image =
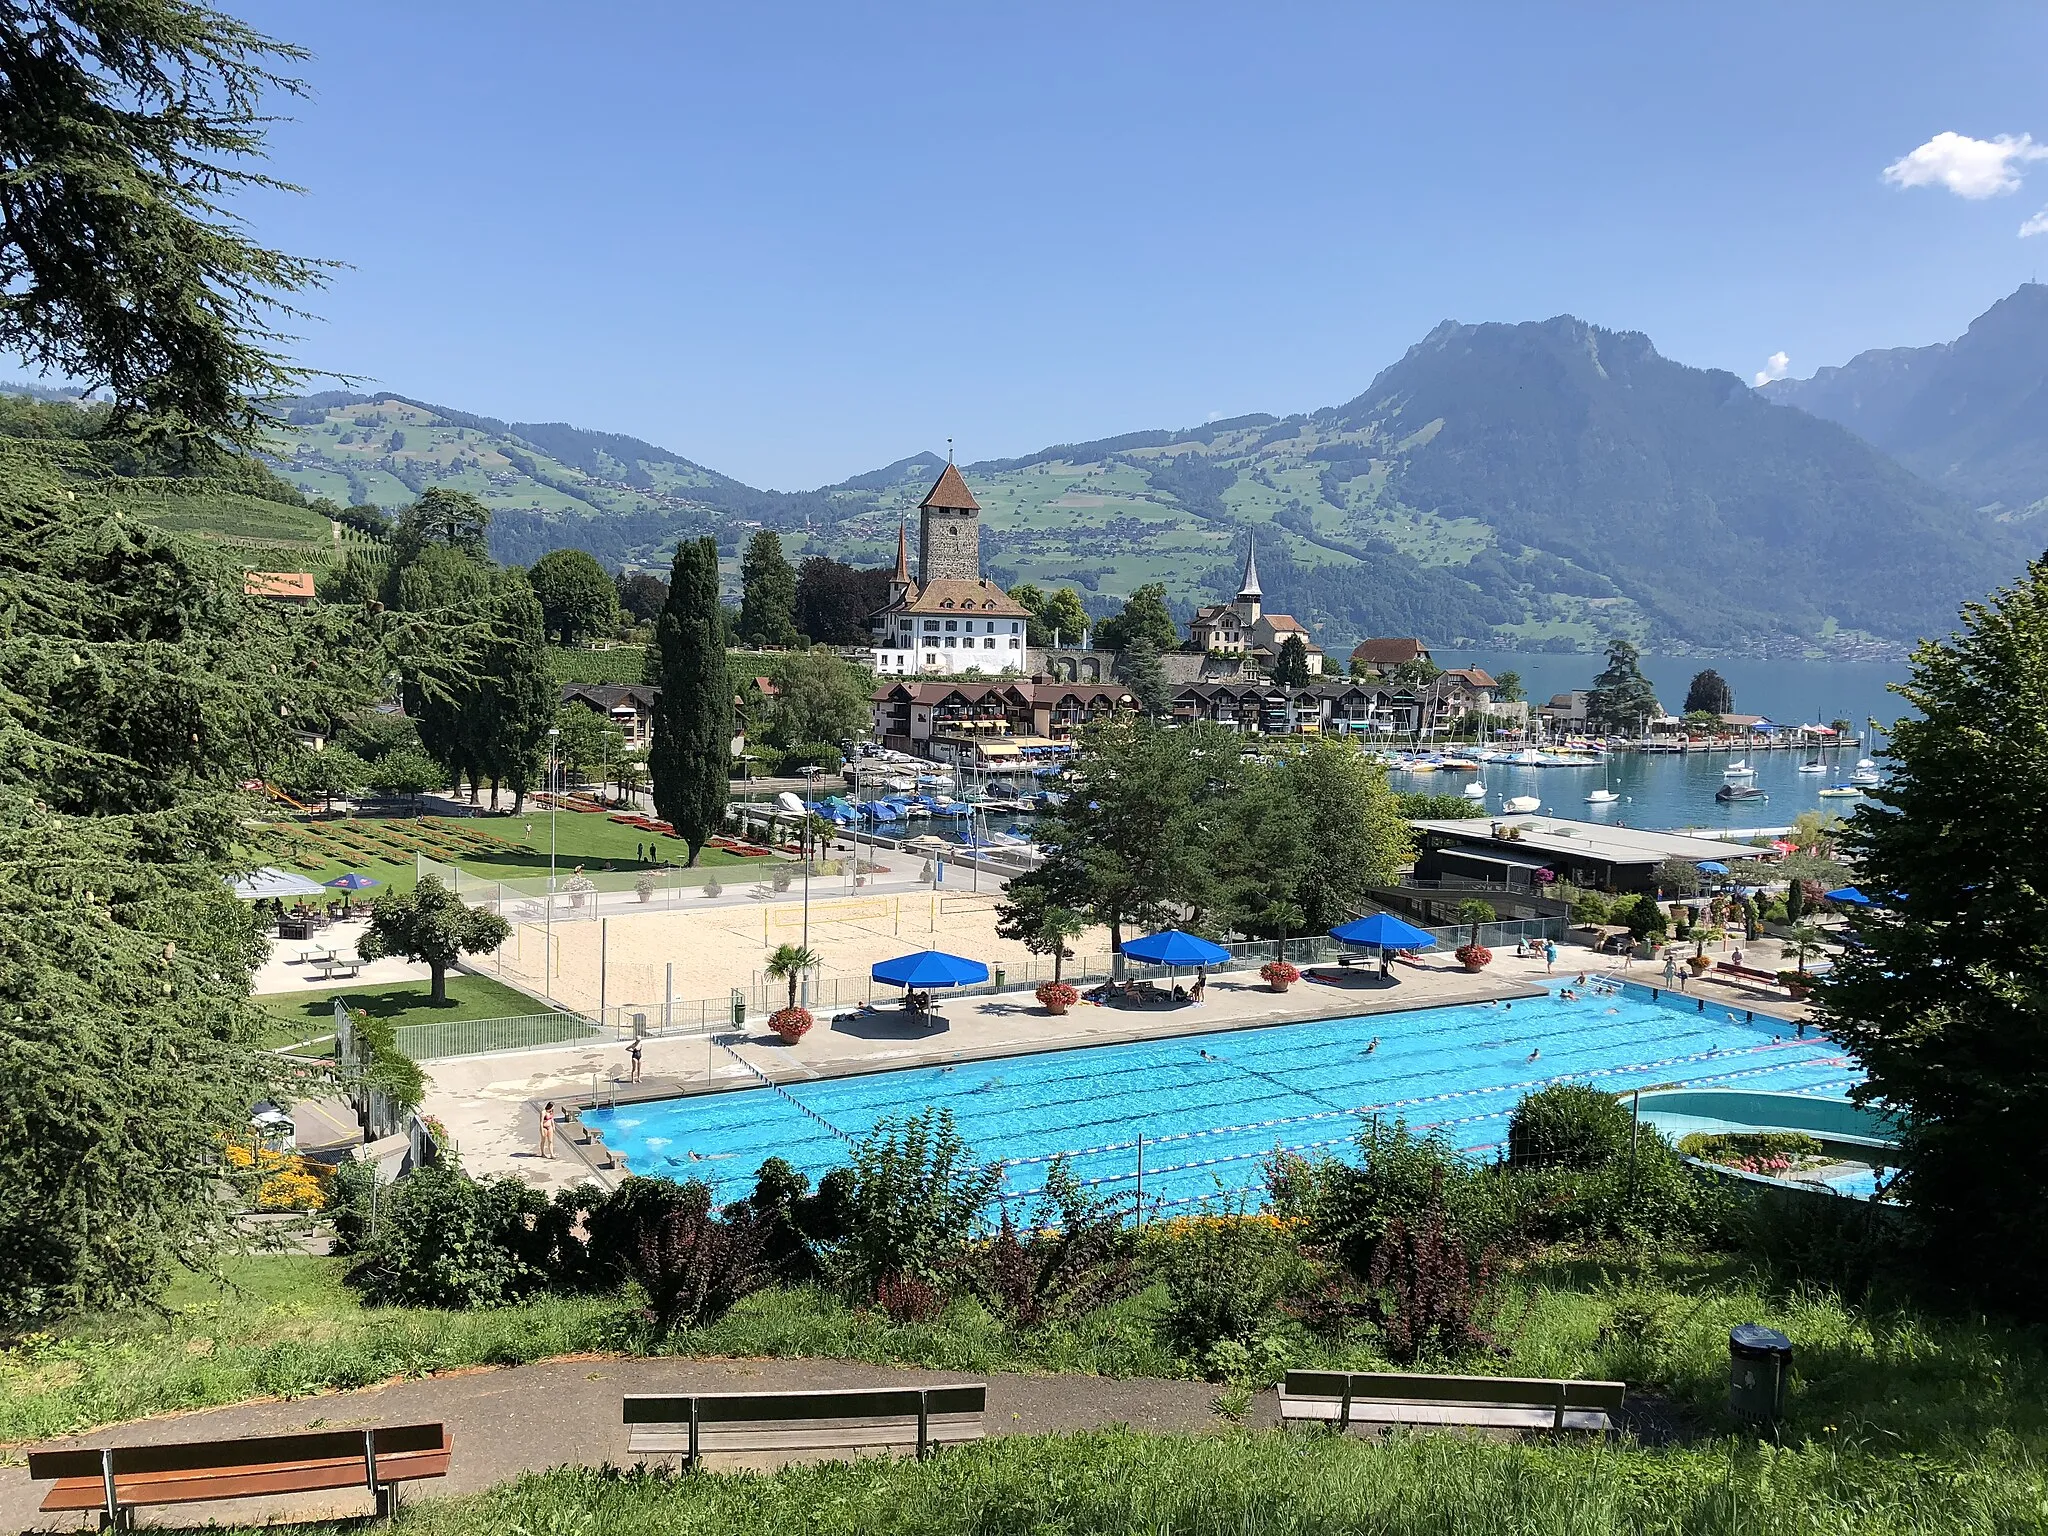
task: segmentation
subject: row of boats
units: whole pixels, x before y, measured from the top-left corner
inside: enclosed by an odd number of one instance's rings
[[[1716,793],[1715,799],[1722,803],[1767,800],[1769,795],[1753,783],[1756,770],[1744,761],[1730,762],[1723,770],[1724,784]],[[1882,779],[1876,765],[1870,757],[1858,760],[1848,779],[1820,789],[1817,793],[1822,798],[1859,798],[1866,790],[1880,786]],[[1797,773],[1818,775],[1829,773],[1834,766],[1816,757],[1797,766]]]

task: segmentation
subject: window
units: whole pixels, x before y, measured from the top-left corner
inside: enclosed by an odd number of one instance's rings
[[[967,620],[964,625],[964,629],[969,633],[973,633],[975,628],[974,620]]]
[[[924,660],[924,665],[928,667],[936,666],[938,662],[938,658],[936,654],[926,653]]]
[[[935,619],[928,619],[924,621],[924,627],[926,631],[937,631],[940,627],[939,621]]]
[[[1009,649],[1020,649],[1020,641],[1015,638],[1009,640]]]
[[[1010,625],[1010,633],[1014,635],[1020,633],[1020,628],[1018,622],[1013,621]]]
[[[984,639],[984,648],[993,650],[996,646],[996,640],[992,637]]]
[[[959,621],[950,619],[945,621],[944,628],[949,632],[957,630]]]
[[[944,645],[947,649],[956,647],[956,637],[948,634],[944,639]]]

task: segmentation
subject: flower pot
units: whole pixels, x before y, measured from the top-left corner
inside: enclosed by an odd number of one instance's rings
[[[1067,1011],[1067,1004],[1063,1001],[1050,1003],[1043,1004],[1048,1014],[1056,1017],[1065,1015]]]
[[[1048,982],[1039,986],[1035,991],[1035,997],[1051,1016],[1062,1016],[1079,998],[1078,990],[1065,982]]]
[[[1269,983],[1273,992],[1283,994],[1287,992],[1292,984],[1291,981],[1275,979]]]
[[[1687,958],[1686,962],[1696,976],[1702,975],[1710,969],[1713,963],[1709,956],[1695,955]]]
[[[814,1020],[809,1010],[799,1007],[781,1009],[771,1015],[769,1022],[771,1028],[786,1044],[795,1045],[813,1028]]]

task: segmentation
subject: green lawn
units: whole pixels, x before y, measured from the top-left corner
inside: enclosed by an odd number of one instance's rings
[[[507,843],[486,853],[465,854],[457,861],[463,869],[486,879],[526,880],[545,879],[550,869],[550,822],[555,840],[554,868],[565,878],[580,865],[593,874],[601,872],[608,861],[613,871],[641,870],[658,862],[682,865],[688,856],[682,839],[658,835],[639,828],[612,822],[607,815],[562,811],[551,816],[546,810],[531,806],[519,816],[477,816],[473,825]],[[405,894],[417,883],[412,855],[393,852],[324,861],[315,868],[302,868],[278,847],[254,851],[259,862],[273,862],[322,884],[352,870],[382,882],[377,891],[360,893],[369,897],[384,891]],[[699,865],[767,864],[767,860],[750,860],[708,847],[700,853]],[[403,816],[363,816],[357,820],[389,822],[402,827],[417,819]],[[635,858],[636,847],[643,851],[653,846],[654,859]]]
[[[398,1025],[523,1016],[543,1011],[541,1003],[484,975],[452,974],[446,980],[447,1002],[439,1006],[429,1003],[430,982],[422,981],[367,988],[353,986],[257,996],[251,1000],[277,1020],[276,1027],[266,1033],[261,1043],[274,1049],[333,1032],[333,1004],[338,997],[352,1010]]]

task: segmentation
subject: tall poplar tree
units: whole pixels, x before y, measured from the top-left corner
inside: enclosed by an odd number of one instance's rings
[[[727,798],[733,724],[732,691],[721,641],[717,541],[708,537],[679,545],[671,571],[668,598],[656,627],[655,645],[661,695],[656,709],[649,765],[656,811],[688,845],[688,864],[695,865],[705,842],[721,823]]]
[[[783,552],[779,534],[765,529],[753,533],[742,559],[742,602],[738,625],[739,637],[749,644],[785,648],[796,645],[799,638],[794,618],[797,578]]]
[[[500,785],[513,791],[515,815],[523,806],[525,795],[539,782],[546,753],[548,729],[554,724],[558,690],[547,662],[543,610],[522,572],[502,572],[492,616],[492,634],[483,651],[476,694],[467,716],[471,752],[491,778],[495,792]]]

